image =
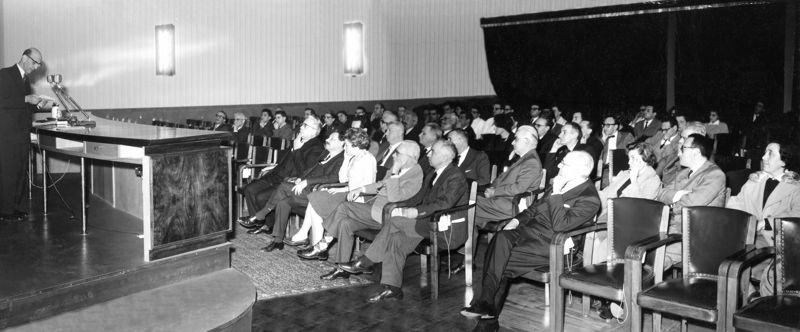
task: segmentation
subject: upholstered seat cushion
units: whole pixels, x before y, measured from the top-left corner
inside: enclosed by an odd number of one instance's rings
[[[717,319],[717,311],[716,307],[717,297],[717,284],[716,280],[701,278],[684,278],[667,281],[660,283],[640,293],[637,298],[637,302],[641,307],[661,312],[668,313],[703,321],[716,323]]]
[[[800,331],[800,296],[783,295],[785,296],[771,296],[760,298],[742,308],[734,314],[733,323],[736,328],[752,331]]]
[[[562,287],[590,294],[620,301],[623,299],[623,287],[625,279],[624,268],[624,262],[620,261],[615,263],[602,263],[589,266],[576,268],[572,271],[567,271],[561,276],[560,283]],[[643,287],[649,287],[653,283],[654,275],[651,267],[645,267],[642,273]]]

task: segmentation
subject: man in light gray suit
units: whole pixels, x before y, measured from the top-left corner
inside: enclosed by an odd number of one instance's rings
[[[354,232],[363,229],[381,229],[382,212],[385,205],[390,202],[397,202],[406,200],[414,196],[421,187],[423,179],[423,172],[418,162],[420,152],[419,145],[415,142],[406,139],[393,151],[393,163],[392,167],[381,181],[351,191],[348,195],[348,201],[340,205],[334,210],[333,217],[323,222],[323,226],[327,233],[338,239],[335,245],[336,249],[335,263],[345,263],[350,261],[354,242]],[[319,278],[326,280],[349,277],[349,273],[337,267]],[[377,194],[364,203],[354,202],[362,193],[371,194]],[[328,236],[322,239],[327,242]]]
[[[505,171],[498,176],[485,191],[483,196],[477,197],[476,212],[476,224],[479,228],[483,228],[487,222],[505,219],[513,217],[513,210],[512,201],[515,195],[538,188],[542,180],[542,165],[536,150],[538,139],[536,131],[533,127],[526,125],[518,127],[513,143],[514,153],[521,157]]]
[[[713,141],[701,134],[692,134],[685,139],[680,148],[680,164],[686,168],[680,171],[673,182],[667,184],[657,193],[656,200],[672,205],[672,216],[669,226],[669,233],[682,233],[682,208],[693,206],[712,206],[723,207],[725,202],[725,175],[719,167],[708,159],[713,147]],[[667,247],[667,256],[671,262],[667,266],[681,261],[681,249],[680,242]]]

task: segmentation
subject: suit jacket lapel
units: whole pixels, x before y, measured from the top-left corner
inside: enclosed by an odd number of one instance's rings
[[[786,183],[782,181],[776,187],[768,198],[766,204],[763,205],[763,210],[767,210],[769,208],[773,205],[780,203],[783,199],[789,197],[789,195],[793,190],[798,190],[798,186]],[[763,197],[766,180],[759,183],[759,187],[758,203],[763,202]],[[758,206],[761,208],[761,205]]]

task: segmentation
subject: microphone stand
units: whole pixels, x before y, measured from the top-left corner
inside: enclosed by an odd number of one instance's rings
[[[92,122],[90,117],[70,95],[69,95],[61,84],[61,74],[56,75],[48,75],[47,80],[50,85],[52,90],[61,104],[70,115],[73,112],[70,108],[78,111],[86,117],[86,121],[78,121],[76,116],[75,121],[69,121],[72,126],[79,125],[89,127],[93,127],[97,124],[93,121]]]

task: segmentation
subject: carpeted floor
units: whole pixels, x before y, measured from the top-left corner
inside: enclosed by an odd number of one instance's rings
[[[269,236],[247,234],[246,229],[236,224],[235,235],[230,239],[234,246],[234,250],[232,254],[232,267],[248,275],[256,286],[259,300],[290,296],[324,290],[369,284],[373,282],[361,276],[352,276],[348,279],[338,279],[334,281],[326,281],[319,279],[319,276],[328,272],[333,268],[333,264],[326,261],[306,261],[297,257],[295,248],[286,246],[284,250],[278,250],[268,253],[259,250],[272,240]]]

